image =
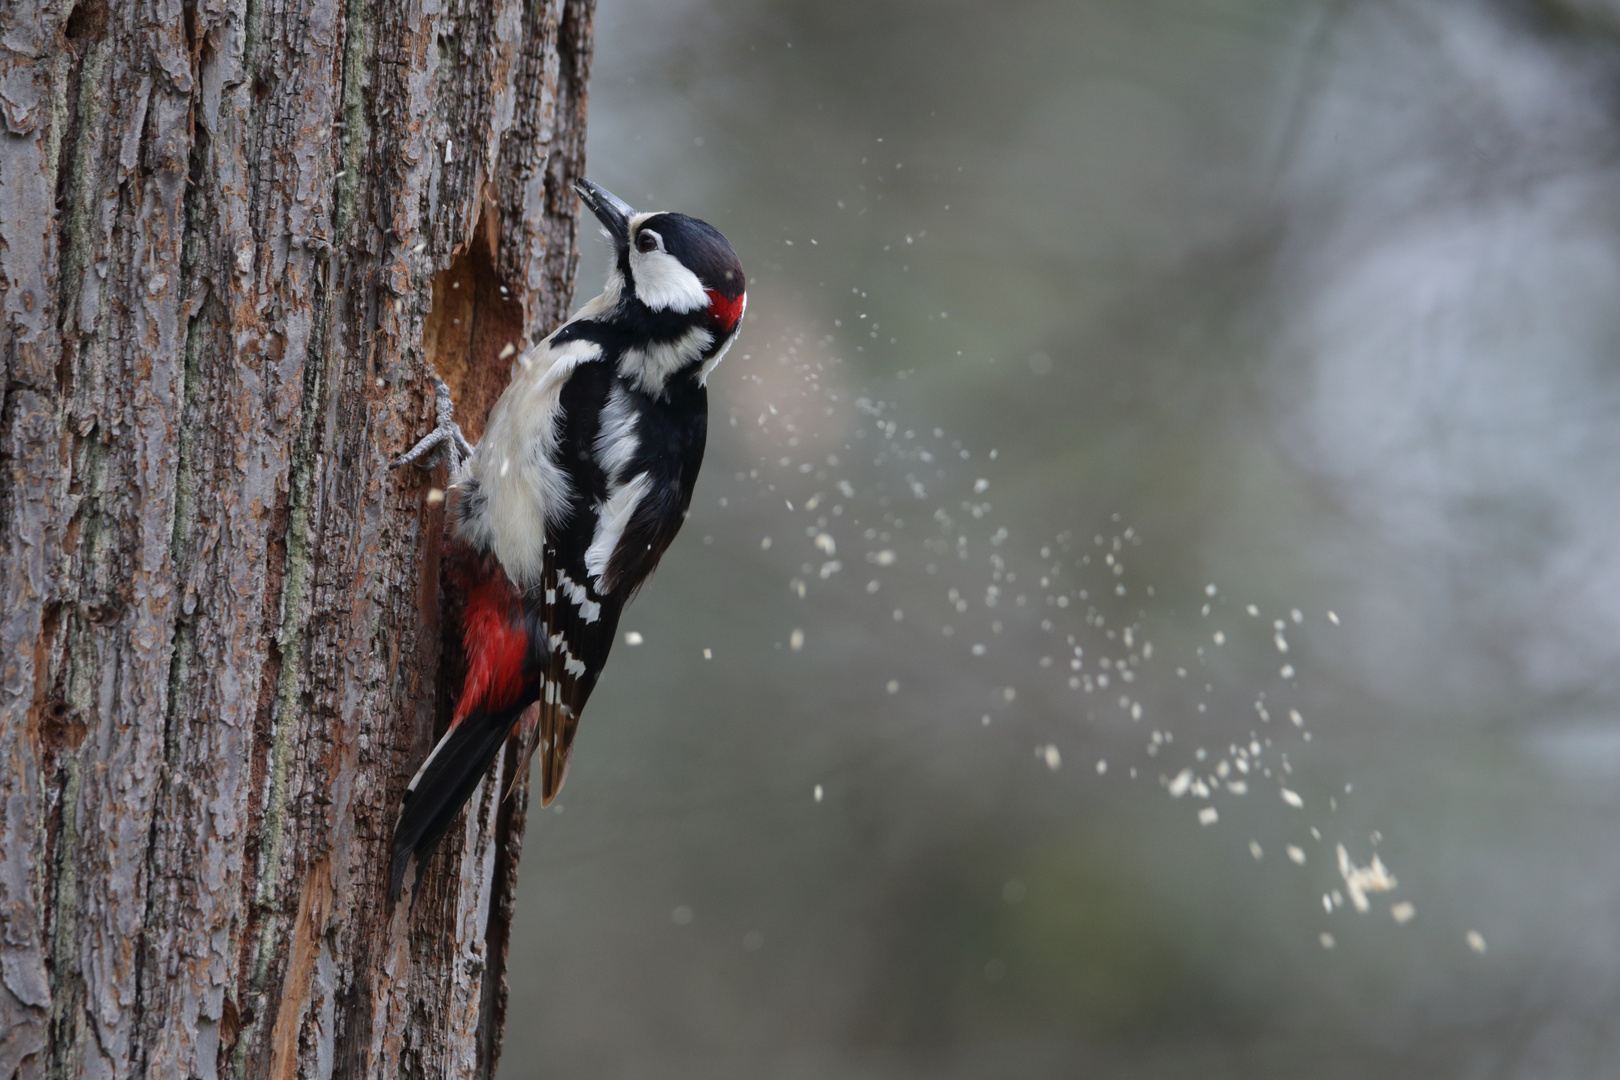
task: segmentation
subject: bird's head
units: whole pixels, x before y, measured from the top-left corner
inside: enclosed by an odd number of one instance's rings
[[[601,303],[601,316],[629,325],[650,344],[677,348],[683,363],[699,362],[698,380],[705,379],[732,340],[746,305],[746,281],[739,259],[727,239],[709,223],[684,214],[668,212],[639,212],[597,184],[579,179],[574,187],[584,205],[598,218],[615,247],[615,265]],[[659,367],[669,368],[675,357],[665,357]]]

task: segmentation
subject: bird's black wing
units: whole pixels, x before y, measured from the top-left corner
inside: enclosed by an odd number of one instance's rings
[[[610,653],[624,605],[651,573],[684,522],[706,440],[706,391],[690,382],[656,401],[625,384],[605,361],[580,364],[563,387],[556,459],[571,478],[568,518],[547,533],[542,589],[530,594],[539,609],[547,650],[531,750],[541,751],[541,805],[549,805],[563,783],[579,718]]]
[[[587,570],[586,555],[596,535],[600,507],[607,495],[607,480],[594,454],[605,403],[614,380],[612,368],[603,360],[579,364],[562,387],[553,460],[570,479],[567,514],[547,532],[541,584],[528,592],[525,605],[537,609],[544,646],[540,692],[528,752],[540,751],[542,805],[550,805],[563,783],[579,719],[612,647],[623,599],[599,593]]]
[[[627,599],[647,580],[684,523],[704,454],[707,429],[707,394],[704,388],[689,380],[673,381],[665,397],[658,400],[641,398],[637,448],[626,469],[626,475],[647,477],[646,491],[630,516],[603,574],[603,589]]]

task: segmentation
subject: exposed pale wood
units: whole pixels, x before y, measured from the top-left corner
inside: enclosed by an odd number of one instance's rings
[[[527,789],[504,802],[487,782],[409,909],[385,907],[386,848],[401,789],[434,738],[459,661],[447,636],[456,598],[441,596],[442,507],[427,503],[432,478],[385,463],[429,427],[431,362],[452,382],[471,432],[508,375],[501,347],[543,334],[566,311],[576,257],[572,179],[581,172],[593,0],[187,0],[125,4],[0,0],[0,742],[0,1076],[436,1077],[492,1075],[505,1011],[504,961]]]

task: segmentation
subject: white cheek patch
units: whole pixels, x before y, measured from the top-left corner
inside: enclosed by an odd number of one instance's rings
[[[702,309],[708,305],[709,299],[699,278],[675,257],[661,250],[644,253],[632,249],[630,256],[631,275],[636,297],[650,310],[686,313]]]
[[[644,472],[613,493],[611,497],[597,508],[597,524],[595,534],[584,560],[587,571],[595,581],[599,589],[614,552],[636,508],[652,485],[651,476]]]

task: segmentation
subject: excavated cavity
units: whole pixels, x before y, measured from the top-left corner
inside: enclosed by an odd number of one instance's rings
[[[514,290],[509,291],[497,275],[495,246],[496,218],[486,211],[470,245],[433,279],[431,310],[427,313],[422,342],[429,364],[450,388],[456,404],[456,420],[473,443],[481,437],[485,416],[508,382],[518,354],[525,346],[522,307]]]

